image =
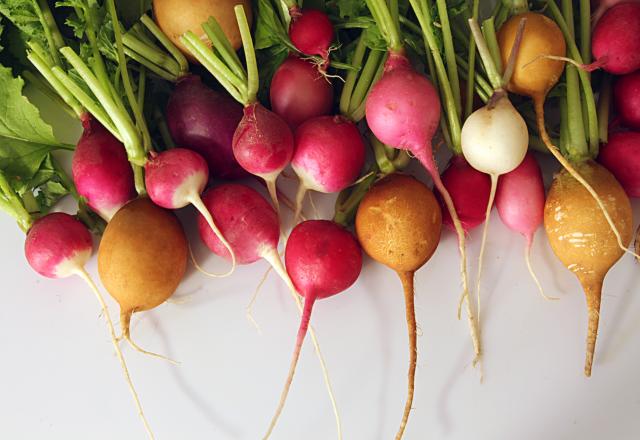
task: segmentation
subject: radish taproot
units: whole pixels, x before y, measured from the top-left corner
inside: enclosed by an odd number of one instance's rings
[[[295,288],[304,298],[304,307],[297,335],[289,371],[278,406],[264,437],[265,440],[270,436],[284,407],[293,378],[303,342],[310,324],[312,310],[316,300],[330,297],[348,289],[359,277],[362,267],[362,256],[360,246],[351,233],[334,222],[326,220],[308,220],[297,225],[292,231],[287,241],[285,251],[285,260],[286,270]]]
[[[441,209],[430,189],[413,177],[401,174],[392,174],[377,182],[366,194],[359,206],[355,222],[358,239],[364,250],[370,257],[395,271],[399,277],[403,286],[409,341],[408,391],[401,423],[395,439],[400,439],[404,432],[412,405],[414,392],[415,373],[417,360],[417,336],[414,301],[414,273],[430,259],[439,244],[442,221]]]
[[[594,57],[605,71],[616,75],[624,75],[640,69],[640,35],[637,31],[640,27],[640,2],[624,2],[619,3],[607,10],[599,20],[593,31],[592,40],[592,49]]]
[[[495,200],[495,204],[502,222],[510,229],[521,234],[525,239],[524,254],[527,268],[541,295],[546,299],[559,299],[555,297],[549,297],[545,294],[541,284],[531,265],[531,249],[536,231],[543,222],[545,199],[545,193],[541,170],[532,153],[527,153],[522,163],[512,171],[503,175],[499,180]]]
[[[293,135],[287,123],[278,115],[262,106],[257,99],[259,85],[258,68],[250,29],[244,6],[236,5],[234,9],[242,40],[246,63],[246,70],[242,65],[239,58],[224,35],[219,32],[219,25],[214,18],[210,17],[208,22],[202,23],[202,28],[213,43],[213,50],[209,49],[191,30],[180,37],[184,45],[223,86],[234,98],[244,106],[243,117],[236,129],[232,141],[233,153],[240,166],[250,173],[263,179],[266,183],[272,200],[279,213],[279,208],[276,183],[277,178],[290,161],[293,154]]]
[[[345,117],[337,115],[335,116],[320,116],[308,120],[298,127],[295,132],[295,150],[292,160],[292,167],[299,179],[294,218],[294,224],[298,221],[306,192],[310,190],[326,193],[340,192],[355,181],[364,165],[365,157],[365,146],[360,133],[356,125]]]
[[[29,230],[25,242],[25,256],[30,266],[41,275],[50,278],[58,279],[76,275],[85,281],[95,295],[100,305],[101,313],[105,318],[112,343],[124,375],[127,384],[134,400],[135,405],[149,438],[154,438],[131,378],[117,339],[111,317],[107,306],[102,295],[85,267],[93,252],[93,242],[89,230],[78,220],[66,213],[56,212],[47,215],[35,221]]]
[[[228,183],[207,190],[202,197],[204,206],[208,210],[235,253],[238,264],[250,264],[264,258],[286,284],[300,312],[303,312],[302,304],[298,293],[283,264],[277,249],[280,236],[280,228],[276,211],[257,191],[245,185]],[[228,260],[230,259],[229,250],[213,232],[204,216],[200,214],[197,221],[200,238],[213,253]],[[336,420],[339,436],[341,436],[341,424],[326,365],[314,330],[310,327],[309,332],[320,363]]]
[[[202,155],[207,162],[212,179],[236,179],[246,176],[246,172],[238,164],[233,154],[232,143],[234,133],[243,115],[242,106],[229,96],[221,92],[214,90],[202,83],[200,77],[195,75],[189,75],[179,80],[169,99],[166,109],[167,124],[172,137],[176,144],[184,148],[192,149]]]
[[[613,174],[626,191],[629,197],[640,197],[640,133],[632,131],[623,131],[609,135],[608,142],[602,146],[598,157],[598,161]]]
[[[588,324],[586,357],[584,371],[586,376],[591,376],[599,319],[599,315],[603,281],[607,273],[624,253],[617,243],[617,239],[614,235],[595,200],[571,174],[563,169],[555,178],[548,194],[544,210],[544,225],[549,242],[554,253],[567,268],[576,275],[585,293],[588,312]],[[632,238],[632,215],[630,203],[623,189],[610,172],[591,160],[575,165],[578,171],[599,194],[614,221],[623,243],[628,245]]]
[[[632,129],[640,130],[640,71],[625,75],[617,78],[614,85],[614,106],[623,124]]]
[[[172,213],[156,205],[147,198],[139,198],[130,202],[118,211],[107,225],[98,250],[98,269],[101,281],[109,293],[120,305],[120,323],[123,337],[137,350],[147,354],[152,354],[143,350],[132,341],[130,335],[130,323],[133,313],[149,310],[165,302],[174,292],[184,276],[187,260],[187,241],[181,225]]]
[[[209,227],[229,252],[231,267],[227,272],[215,276],[224,277],[231,275],[235,269],[236,263],[236,258],[232,248],[222,234],[200,196],[209,180],[209,171],[206,162],[202,156],[191,150],[180,148],[175,148],[158,154],[152,153],[151,158],[145,166],[145,182],[148,194],[152,201],[159,206],[166,209],[180,209],[190,204],[194,206],[206,221]]]

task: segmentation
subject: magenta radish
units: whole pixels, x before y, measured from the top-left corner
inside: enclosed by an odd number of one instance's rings
[[[547,297],[531,265],[530,257],[532,244],[536,231],[543,223],[545,199],[544,185],[540,168],[532,153],[527,153],[521,164],[512,171],[501,176],[498,185],[495,200],[496,207],[503,223],[512,230],[523,235],[525,239],[525,261],[529,272],[541,295],[546,299],[558,299],[554,297]]]
[[[620,3],[627,2],[634,2],[639,0],[591,0],[592,12],[591,22],[595,26],[604,13],[610,8]]]
[[[29,264],[36,272],[45,277],[57,279],[77,275],[86,282],[95,295],[100,305],[102,314],[106,320],[112,343],[121,366],[125,379],[133,398],[138,413],[150,438],[153,439],[153,434],[144,414],[142,407],[132,381],[125,361],[119,346],[109,311],[102,295],[86,270],[85,266],[92,254],[93,244],[91,234],[83,224],[69,214],[56,212],[49,214],[35,221],[27,234],[25,242],[25,255]]]
[[[309,327],[313,305],[317,299],[324,299],[342,292],[350,287],[357,279],[362,269],[362,254],[359,244],[351,233],[334,222],[326,220],[310,220],[298,224],[292,231],[286,244],[285,255],[286,270],[296,289],[304,298],[304,307],[288,375],[278,406],[264,438],[269,438],[283,409],[293,378],[303,342]]]
[[[313,117],[330,114],[333,104],[333,86],[325,76],[320,73],[312,63],[294,56],[289,56],[278,68],[272,78],[269,91],[272,110],[286,121],[293,130],[304,121]]]
[[[618,132],[609,136],[608,143],[602,146],[598,157],[598,161],[613,174],[625,190],[629,197],[640,197],[640,133],[632,131]]]
[[[462,228],[467,233],[479,225],[484,221],[485,211],[489,198],[491,183],[489,175],[476,170],[465,160],[463,155],[454,155],[451,160],[448,167],[443,173],[441,177],[443,184],[448,191],[456,207]],[[440,194],[435,194],[443,210],[442,222],[451,229],[455,230],[452,219]]]
[[[77,144],[72,161],[72,172],[73,180],[79,195],[85,198],[89,206],[105,220],[109,221],[114,214],[127,202],[135,197],[134,175],[123,144],[119,141],[97,121],[89,116],[85,116],[82,121],[84,129],[83,133]]]
[[[291,20],[289,31],[290,40],[297,49],[305,55],[318,55],[325,61],[321,68],[326,69],[328,62],[329,52],[334,36],[334,31],[332,23],[326,13],[320,10],[307,8],[302,9],[295,6],[289,9]]]
[[[224,35],[220,35],[214,18],[210,17],[209,22],[203,23],[202,27],[212,43],[213,50],[192,32],[187,32],[181,37],[181,41],[189,51],[221,84],[234,98],[244,106],[243,116],[234,133],[232,143],[233,153],[240,166],[250,173],[264,179],[275,207],[279,211],[276,183],[277,177],[290,162],[293,152],[293,134],[285,121],[275,113],[263,107],[256,98],[259,86],[258,69],[251,33],[243,5],[235,5],[234,10],[242,39],[247,68],[242,66],[239,58]]]
[[[344,117],[338,116],[320,116],[309,120],[302,124],[295,132],[295,151],[292,161],[292,167],[300,180],[297,194],[294,221],[298,221],[307,189],[325,193],[334,193],[343,190],[356,180],[364,164],[365,156],[365,146],[360,133],[355,124]]]
[[[281,260],[277,248],[280,235],[280,228],[277,213],[269,203],[255,190],[245,185],[229,183],[207,190],[202,198],[205,207],[211,214],[222,233],[227,239],[236,256],[238,264],[250,264],[262,258],[266,260],[287,285],[301,313],[303,308],[298,293]],[[206,220],[201,214],[198,218],[198,228],[201,239],[212,252],[226,259],[230,259],[229,250],[223,244],[217,235],[213,233]],[[311,327],[310,332],[313,344],[319,359],[333,409],[339,433],[341,434],[340,418],[323,357],[314,331]]]
[[[194,206],[206,221],[208,226],[218,238],[228,251],[232,266],[227,272],[216,276],[224,277],[231,275],[235,269],[236,263],[236,258],[232,248],[220,231],[200,196],[204,190],[209,178],[209,172],[207,164],[203,157],[194,151],[181,148],[176,148],[158,154],[152,153],[151,158],[145,166],[145,182],[149,197],[156,204],[166,209],[180,209],[190,204]]]
[[[614,104],[617,111],[618,115],[623,123],[630,128],[640,130],[640,71],[617,78],[614,87]]]
[[[180,79],[171,95],[167,105],[166,112],[167,124],[172,137],[178,146],[196,151],[207,161],[211,177],[218,179],[234,179],[247,175],[237,162],[233,154],[232,141],[235,130],[243,116],[242,107],[229,96],[225,94],[214,90],[203,84],[199,76],[189,75]]]
[[[617,75],[624,75],[640,69],[640,31],[640,2],[624,2],[616,5],[607,10],[598,22],[593,31],[592,38],[592,52],[594,57],[607,72]]]

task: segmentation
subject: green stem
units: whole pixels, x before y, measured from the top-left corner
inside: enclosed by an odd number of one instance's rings
[[[495,27],[494,17],[490,17],[490,18],[484,21],[482,27],[482,32],[496,69],[499,73],[503,71],[501,56],[496,34]]]
[[[26,81],[44,94],[55,103],[69,115],[74,118],[79,118],[84,112],[84,110],[80,104],[71,95],[67,89],[62,86],[49,69],[50,79],[41,74],[35,74],[28,70],[24,70],[21,74]],[[66,93],[70,102],[65,101],[59,91],[65,89],[62,93]],[[55,88],[52,83],[52,79],[56,84]],[[35,71],[40,72],[37,66]],[[74,103],[74,107],[70,106]]]
[[[507,3],[511,3],[510,4],[509,8],[511,13],[515,15],[527,12],[529,9],[528,4],[528,0],[508,0]],[[504,5],[505,1],[506,0],[502,0]]]
[[[371,50],[364,65],[350,100],[348,115],[352,114],[365,100],[376,73],[379,69],[384,52],[376,50]]]
[[[361,201],[377,178],[376,174],[370,172],[376,171],[376,167],[372,166],[369,170],[370,175],[358,183],[354,188],[345,190],[341,194],[338,200],[334,216],[334,221],[346,227],[353,222],[357,209]],[[345,191],[350,191],[348,197],[344,196],[347,192]]]
[[[223,60],[230,69],[243,83],[247,83],[247,74],[237,54],[226,37],[216,20],[211,17],[208,22],[202,25],[203,29],[212,43],[212,45],[222,57]]]
[[[436,0],[444,45],[444,53],[450,86],[452,90],[453,100],[458,118],[461,118],[461,97],[460,84],[456,61],[455,58],[455,51],[450,22],[448,16],[446,0]]]
[[[355,69],[348,71],[340,97],[339,108],[341,115],[348,115],[353,91],[359,76],[359,74],[367,47],[362,32],[356,45],[351,62],[351,64]]]
[[[568,106],[567,99],[566,95],[560,98],[560,140],[559,145],[561,154],[565,157],[568,153],[568,149],[570,142],[570,133],[568,127]]]
[[[182,53],[161,30],[152,19],[145,14],[143,14],[140,19],[140,20],[144,25],[175,59],[180,68],[180,76],[182,76],[189,71],[189,67],[187,59]]]
[[[590,0],[580,0],[580,31],[581,35],[580,42],[580,50],[583,61],[583,63],[588,64],[591,62],[591,5]]]
[[[158,107],[154,107],[153,114],[157,127],[166,149],[175,148],[175,144],[169,131],[165,116],[162,112]]]
[[[61,61],[58,54],[58,50],[65,45],[62,36],[54,19],[48,4],[47,0],[33,0],[33,7],[44,31],[45,37],[50,48],[49,53],[53,59],[54,64],[60,65]]]
[[[467,82],[464,117],[465,121],[473,111],[473,103],[475,87],[475,79],[476,45],[475,40],[472,35],[469,35],[468,63]],[[479,0],[473,0],[472,11],[472,19],[477,20],[479,12]]]
[[[174,73],[169,72],[161,68],[143,56],[136,52],[126,47],[124,48],[125,55],[132,59],[138,63],[142,66],[148,69],[153,73],[159,77],[170,82],[176,82],[179,77]]]
[[[86,7],[83,9],[86,23],[85,32],[88,41],[92,51],[92,57],[91,61],[93,65],[93,71],[97,79],[104,89],[109,91],[109,93],[113,94],[112,86],[105,66],[104,61],[99,49],[96,36],[96,25],[95,8],[91,3],[87,3]],[[82,14],[81,10],[77,10],[77,14]]]
[[[125,33],[122,37],[122,42],[125,47],[136,53],[141,55],[152,63],[169,72],[176,77],[180,75],[180,66],[174,59],[166,54],[158,48],[143,42],[130,33]]]
[[[378,167],[383,174],[389,174],[395,171],[395,168],[392,163],[387,156],[384,144],[372,135],[368,137],[374,152],[375,159]]]
[[[33,219],[27,210],[26,210],[18,196],[10,185],[2,171],[0,171],[0,208],[16,219],[21,229],[26,233],[31,226]]]
[[[139,107],[144,110],[145,99],[146,89],[146,70],[143,66],[140,70],[138,79],[137,98],[136,100]]]
[[[350,112],[349,118],[353,121],[358,122],[364,119],[365,115],[366,99],[362,99],[360,105]],[[387,59],[388,53],[385,53],[382,60],[379,65],[377,70],[373,78],[370,83],[369,88],[366,93],[365,96],[367,95],[382,75],[384,70],[384,65]]]
[[[402,40],[399,34],[399,30],[395,23],[387,6],[385,0],[366,0],[367,5],[371,12],[378,26],[386,40],[388,49],[393,52],[400,52],[403,48]]]
[[[492,57],[491,53],[476,21],[472,19],[469,22],[472,33],[477,45],[479,53],[484,65],[489,80],[494,90],[500,89],[502,86],[502,78]]]
[[[609,74],[604,74],[601,85],[598,103],[598,115],[600,142],[606,144],[608,141],[608,130],[610,113],[611,103],[611,98],[612,86],[611,88],[612,76]],[[592,155],[597,155],[597,152],[591,151]]]
[[[483,76],[481,72],[476,71],[474,76],[475,80],[475,86],[476,92],[481,89],[485,95],[490,96],[494,90],[488,80]],[[468,73],[469,67],[467,62],[464,58],[457,54],[456,58],[459,68],[466,73]]]
[[[259,88],[259,79],[257,63],[251,32],[244,9],[243,5],[235,5],[234,10],[239,28],[245,56],[247,75],[247,100],[250,104],[256,101]]]
[[[144,196],[147,194],[146,189],[144,177],[144,172],[143,167],[132,163],[132,167],[134,175],[134,183],[136,191],[139,196]]]

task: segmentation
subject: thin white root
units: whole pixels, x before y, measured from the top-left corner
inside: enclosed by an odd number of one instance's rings
[[[262,334],[260,326],[254,318],[253,313],[253,306],[262,287],[266,281],[270,272],[273,267],[269,266],[261,278],[253,294],[249,303],[246,307],[246,317],[251,324],[255,327],[260,336]]]
[[[482,237],[481,246],[478,259],[478,270],[476,284],[477,306],[477,312],[478,322],[480,322],[481,310],[481,280],[483,269],[484,254],[488,232],[488,228],[491,210],[493,206],[499,175],[491,174],[491,187],[490,196],[486,208]]]
[[[219,278],[224,277],[227,275],[222,275],[210,272],[209,272],[202,267],[197,261],[193,252],[190,244],[188,242],[188,248],[190,256],[190,258],[195,269],[202,274],[209,277],[214,278]]]
[[[214,274],[206,272],[206,275],[211,277],[222,278],[232,275],[237,266],[235,253],[230,244],[223,235],[215,223],[211,214],[202,200],[199,195],[197,195],[189,198],[189,201],[205,219],[216,236],[226,248],[230,255],[231,259],[231,267],[228,271],[221,274]],[[195,264],[195,259],[190,248],[191,258]]]
[[[175,365],[179,365],[180,362],[177,361],[163,355],[145,350],[140,347],[132,340],[128,334],[124,334],[124,338],[132,348],[142,354],[157,358],[168,362]]]
[[[527,237],[527,240],[524,251],[524,256],[527,267],[530,274],[539,291],[541,296],[546,300],[559,300],[559,297],[551,296],[546,295],[542,286],[535,272],[532,267],[531,260],[530,256],[531,252],[532,241],[533,237]]]
[[[280,209],[278,199],[276,181],[276,177],[266,179],[265,177],[266,186],[274,207],[279,219],[280,217]]]
[[[125,339],[133,349],[141,353],[149,356],[158,358],[169,362],[176,365],[180,363],[167,357],[156,353],[147,351],[143,349],[133,342],[130,336],[130,327],[131,319],[133,312],[132,310],[121,310],[120,317],[122,333],[121,339]]]
[[[89,275],[84,268],[78,268],[76,274],[86,282],[95,295],[100,305],[103,314],[106,320],[112,343],[121,366],[124,377],[128,387],[131,393],[139,416],[143,424],[147,434],[150,439],[155,438],[150,426],[144,414],[143,408],[140,401],[134,386],[127,366],[117,340],[113,323],[106,304],[102,295]]]
[[[315,204],[312,192],[309,192],[309,198],[310,204],[314,213],[314,218],[316,219],[321,219],[319,211]]]
[[[309,332],[317,356],[321,367],[323,377],[334,415],[337,429],[338,439],[342,440],[342,435],[341,420],[335,397],[331,383],[327,366],[314,330],[313,326],[309,324]],[[276,273],[281,277],[286,284],[292,296],[301,315],[303,312],[303,305],[300,296],[287,273],[276,250],[274,249],[266,252],[263,256],[271,265]]]
[[[294,226],[298,224],[300,220],[300,217],[304,203],[304,199],[307,193],[307,189],[303,182],[300,180],[296,194],[295,207],[293,222]]]

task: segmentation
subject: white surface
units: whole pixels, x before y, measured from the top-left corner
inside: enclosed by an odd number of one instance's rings
[[[470,365],[472,350],[465,319],[459,322],[455,315],[459,291],[458,260],[454,235],[446,230],[436,254],[416,276],[416,312],[421,332],[414,404],[405,439],[631,439],[640,437],[640,381],[636,380],[640,359],[640,326],[639,267],[626,255],[606,277],[593,378],[582,376],[587,317],[584,297],[575,278],[555,258],[539,229],[532,258],[548,294],[559,294],[562,300],[548,303],[539,296],[526,270],[522,255],[523,239],[504,228],[494,210],[490,227],[484,279],[482,323],[485,381]],[[283,385],[298,324],[296,309],[282,282],[270,275],[255,305],[255,317],[261,326],[261,335],[245,319],[245,308],[266,265],[262,262],[240,268],[231,279],[211,280],[190,269],[175,296],[181,304],[165,304],[150,312],[135,315],[131,333],[140,345],[182,361],[179,367],[123,349],[147,415],[158,439],[258,439],[265,432]],[[135,439],[146,438],[122,376],[94,297],[80,279],[48,280],[30,270],[23,255],[23,235],[7,215],[0,216],[2,243],[0,252],[2,373],[0,377],[0,439]],[[393,439],[401,417],[406,393],[407,339],[401,286],[394,273],[366,258],[362,276],[349,291],[316,304],[313,319],[328,364],[342,417],[345,440]],[[315,354],[307,339],[284,413],[272,439],[336,439],[334,422]],[[193,228],[193,210],[181,212],[199,258],[209,268],[223,265],[202,248]],[[481,230],[475,230],[469,240],[470,265],[475,269]],[[315,201],[325,201],[322,213],[329,214],[331,198],[314,195]],[[64,139],[74,143],[77,127],[70,124]],[[118,306],[108,297],[111,314],[117,322]],[[633,201],[635,218],[640,218],[640,203]],[[97,279],[95,258],[87,268]],[[293,181],[282,181],[291,190]]]

